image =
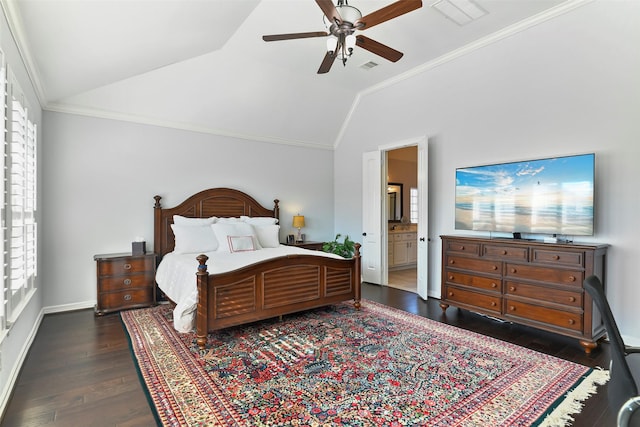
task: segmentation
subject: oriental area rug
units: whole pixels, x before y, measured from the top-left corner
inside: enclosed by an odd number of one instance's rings
[[[608,380],[608,370],[593,369],[365,300],[360,311],[346,303],[225,330],[209,335],[209,346],[203,351],[197,347],[194,333],[179,333],[173,330],[171,309],[166,305],[122,312],[123,323],[129,336],[132,353],[159,425],[166,426],[570,426],[573,414],[579,412],[583,402]]]

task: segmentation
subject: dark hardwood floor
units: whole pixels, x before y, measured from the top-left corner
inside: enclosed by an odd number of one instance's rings
[[[140,384],[120,318],[117,313],[95,318],[92,309],[45,315],[19,377],[0,426],[152,426],[156,425],[145,394]],[[444,317],[437,300],[422,301],[416,294],[392,288],[363,284],[363,298],[375,301],[426,317],[497,338],[592,367],[607,367],[610,359],[608,343],[603,343],[588,356],[576,341],[530,328],[500,322],[466,311],[450,308]],[[574,427],[606,427],[615,425],[615,416],[607,409],[606,386],[598,388],[598,393],[587,400],[582,412],[575,417]]]

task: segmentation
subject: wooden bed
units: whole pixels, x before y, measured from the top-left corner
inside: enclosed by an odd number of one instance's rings
[[[288,255],[252,264],[242,268],[221,274],[209,274],[207,270],[207,256],[203,254],[197,256],[198,265],[194,275],[197,282],[198,296],[196,322],[197,343],[202,349],[207,345],[207,333],[221,329],[353,299],[355,308],[360,308],[361,288],[360,244],[356,244],[356,251],[353,259],[340,259],[311,255]],[[264,208],[250,196],[240,191],[227,188],[215,188],[205,190],[191,196],[174,208],[161,208],[161,196],[155,196],[154,217],[154,250],[159,260],[174,249],[175,239],[171,226],[174,215],[197,218],[250,216],[255,217],[263,216],[279,218],[279,200],[274,200],[274,209]]]

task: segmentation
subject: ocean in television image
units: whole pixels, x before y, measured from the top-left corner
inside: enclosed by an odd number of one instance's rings
[[[588,154],[461,168],[456,169],[455,222],[455,228],[461,230],[488,231],[513,233],[548,234],[571,236],[593,235],[594,219],[594,184],[595,154]]]

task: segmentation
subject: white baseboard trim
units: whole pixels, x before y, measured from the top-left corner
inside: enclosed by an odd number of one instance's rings
[[[96,300],[88,301],[60,305],[44,307],[42,312],[45,314],[57,313],[62,312],[79,310],[83,309],[92,308],[96,306]]]

